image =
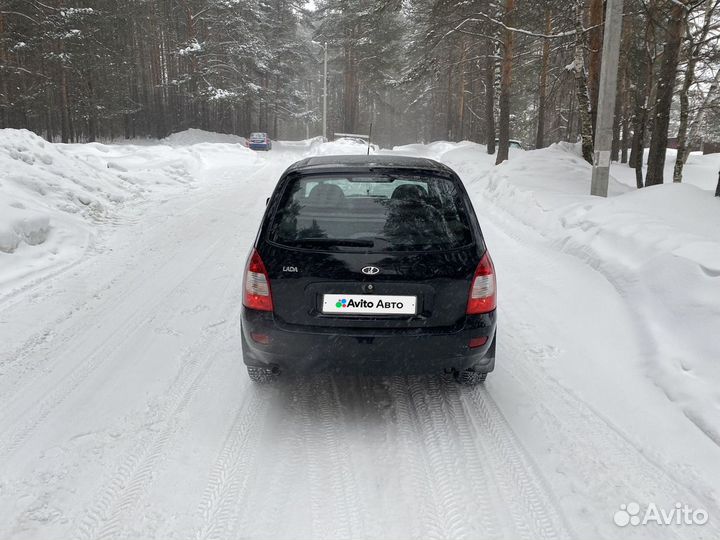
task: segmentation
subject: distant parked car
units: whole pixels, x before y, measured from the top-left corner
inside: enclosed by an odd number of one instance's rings
[[[250,135],[249,140],[248,147],[252,150],[257,150],[268,151],[272,149],[272,142],[266,133],[257,132]]]
[[[509,148],[513,149],[517,149],[524,150],[524,148],[521,141],[517,140],[510,139],[509,142]],[[495,143],[496,141],[496,146],[499,145],[499,139],[496,138]]]

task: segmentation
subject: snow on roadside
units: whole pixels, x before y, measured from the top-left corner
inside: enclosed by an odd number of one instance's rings
[[[209,132],[198,129],[192,128],[187,130],[172,134],[160,142],[173,146],[185,146],[204,143],[211,143],[216,144],[220,143],[227,144],[235,144],[246,145],[246,138],[235,135]]]
[[[308,156],[341,155],[362,155],[367,154],[368,148],[366,145],[352,142],[336,141],[332,141],[328,142],[322,142],[316,145],[309,151]]]
[[[683,169],[683,183],[694,185],[702,189],[715,191],[720,169],[720,154],[712,154],[704,155],[700,152],[692,152],[689,157]],[[618,181],[634,188],[636,184],[635,171],[625,164],[613,163],[611,170],[613,175]],[[667,149],[664,171],[665,182],[671,182],[673,177],[673,171],[676,161],[677,151],[673,149]],[[646,173],[646,168],[649,150],[644,151],[644,176]]]
[[[215,170],[230,164],[238,166],[238,172],[253,165],[258,158],[255,153],[245,148],[243,138],[192,130],[174,135],[162,141],[115,144],[53,144],[26,130],[2,129],[0,133],[0,289],[7,293],[22,285],[25,280],[37,277],[50,270],[65,267],[79,259],[94,242],[101,224],[111,221],[123,204],[138,203],[154,194],[186,190],[198,181],[211,181]]]
[[[92,225],[105,218],[108,208],[134,196],[137,192],[132,184],[124,182],[110,171],[99,169],[80,160],[29,131],[4,129],[0,133],[0,283],[21,277],[49,266],[62,265],[82,253],[90,243]]]
[[[609,199],[590,197],[590,167],[577,153],[575,145],[559,144],[543,150],[516,153],[511,160],[484,173],[468,176],[471,195],[487,200],[546,237],[555,248],[578,257],[603,274],[624,297],[647,336],[642,369],[651,383],[658,386],[673,403],[711,439],[720,445],[720,395],[717,390],[720,379],[720,345],[714,337],[720,327],[720,200],[698,187],[703,181],[692,176],[694,168],[688,168],[686,184],[668,184],[637,190],[611,178]],[[437,156],[460,172],[488,158],[480,149],[465,146]]]
[[[628,193],[601,203],[572,209],[560,220],[565,234],[558,238],[561,248],[581,257],[604,274],[625,295],[637,314],[639,322],[655,337],[648,344],[647,373],[672,401],[678,403],[685,415],[718,444],[720,444],[720,422],[717,415],[720,399],[717,389],[720,379],[720,347],[713,337],[720,326],[720,200],[692,185],[666,184]]]

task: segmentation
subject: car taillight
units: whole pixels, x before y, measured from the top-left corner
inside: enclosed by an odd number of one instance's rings
[[[257,251],[254,249],[248,261],[245,273],[244,284],[244,294],[243,303],[246,308],[262,311],[273,311],[273,306],[270,288],[269,278],[264,264]]]
[[[488,313],[496,309],[496,279],[494,267],[492,260],[487,250],[479,263],[475,272],[469,296],[466,314],[479,314]]]

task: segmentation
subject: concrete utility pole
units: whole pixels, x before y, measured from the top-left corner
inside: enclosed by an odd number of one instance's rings
[[[327,141],[327,83],[327,72],[328,54],[328,50],[327,41],[324,44],[324,83],[323,106],[323,136]]]
[[[617,94],[617,87],[618,69],[623,19],[623,0],[607,0],[601,70],[596,131],[594,146],[594,163],[592,174],[591,194],[606,197],[608,192],[609,175],[613,134],[614,113]]]

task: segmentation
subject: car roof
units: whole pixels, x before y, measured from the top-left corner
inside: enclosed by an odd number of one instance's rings
[[[337,156],[319,156],[306,158],[291,165],[287,172],[329,172],[335,170],[345,172],[350,170],[389,169],[422,170],[453,174],[452,170],[443,164],[428,158],[388,155],[341,155]]]

